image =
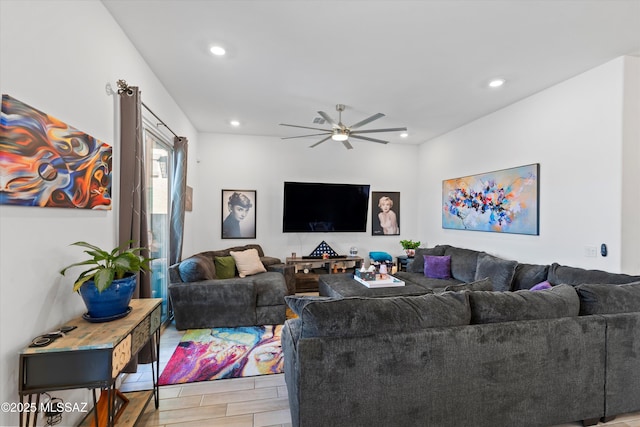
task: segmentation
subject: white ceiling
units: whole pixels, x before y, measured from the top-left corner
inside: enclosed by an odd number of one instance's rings
[[[329,1],[311,0],[101,0],[176,101],[199,131],[286,137],[316,132],[278,126],[280,122],[313,127],[319,109],[336,118],[335,104],[347,104],[342,120],[347,126],[379,112],[387,115],[361,129],[406,126],[411,136],[402,140],[396,132],[375,134],[394,143],[422,143],[621,55],[640,55],[640,0],[520,0],[376,1],[354,0]],[[213,44],[223,44],[229,54],[222,58],[212,56],[207,49]],[[501,89],[489,89],[486,82],[495,77],[508,79]],[[320,137],[292,140],[311,145]],[[238,119],[243,125],[232,129],[229,120]],[[351,141],[356,149],[372,142]],[[144,90],[144,82],[128,82]]]

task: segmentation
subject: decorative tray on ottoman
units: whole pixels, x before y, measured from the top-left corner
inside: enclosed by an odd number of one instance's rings
[[[392,276],[387,275],[385,279],[369,280],[364,280],[356,275],[354,275],[354,279],[365,286],[369,288],[392,287],[398,287],[405,286],[405,282],[398,279]],[[376,278],[380,277],[380,275],[377,275]]]

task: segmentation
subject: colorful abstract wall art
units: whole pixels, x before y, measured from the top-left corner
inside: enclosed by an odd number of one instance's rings
[[[442,226],[446,229],[456,229],[534,235],[539,235],[539,163],[524,166],[453,179],[443,180],[442,209]]]
[[[59,120],[3,93],[0,120],[0,204],[11,205],[74,208],[105,210],[111,209],[112,148],[91,136],[76,129]]]

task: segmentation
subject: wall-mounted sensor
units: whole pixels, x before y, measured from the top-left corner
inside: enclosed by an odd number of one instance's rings
[[[607,246],[608,245],[604,244],[605,243],[601,244],[600,253],[601,251],[601,256],[606,257],[608,253]]]

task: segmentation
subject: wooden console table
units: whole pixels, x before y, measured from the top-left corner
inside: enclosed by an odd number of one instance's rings
[[[357,256],[344,256],[325,259],[317,258],[287,257],[285,261],[287,265],[294,265],[296,273],[296,292],[317,292],[319,275],[310,271],[315,268],[322,268],[326,274],[333,274],[334,267],[343,266],[350,268],[361,268],[364,258]],[[338,268],[338,272],[342,272],[342,268]],[[309,270],[305,274],[305,269]]]
[[[97,408],[96,389],[109,389],[108,416],[107,425],[113,426],[116,409],[116,379],[130,361],[147,343],[151,341],[155,360],[152,364],[153,390],[124,394],[130,399],[124,418],[136,420],[153,395],[156,410],[159,404],[158,384],[159,370],[158,360],[160,340],[161,312],[161,298],[152,299],[135,299],[131,301],[132,313],[121,319],[103,323],[90,323],[79,316],[65,324],[78,327],[44,347],[28,347],[20,352],[19,393],[22,407],[26,409],[20,416],[20,425],[37,425],[37,417],[41,407],[40,394],[51,391],[67,389],[86,388],[93,390],[93,407]],[[98,424],[98,412],[94,408],[92,417],[86,417],[94,420],[96,426],[104,425],[104,421]],[[132,419],[126,412],[132,409],[136,409],[140,412]]]

